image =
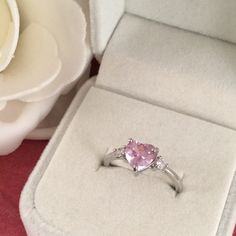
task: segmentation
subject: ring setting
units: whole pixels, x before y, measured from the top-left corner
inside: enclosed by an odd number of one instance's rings
[[[165,173],[172,181],[172,186],[176,191],[178,193],[182,192],[183,189],[182,180],[173,170],[169,168],[169,165],[165,161],[159,154],[159,148],[151,144],[145,144],[131,138],[128,140],[128,144],[122,147],[116,149],[112,152],[107,154],[104,159],[104,166],[109,167],[115,159],[126,161],[135,173],[137,174],[144,171],[148,169],[159,170]]]

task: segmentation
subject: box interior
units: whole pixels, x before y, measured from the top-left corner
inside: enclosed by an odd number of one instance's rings
[[[93,50],[100,59],[105,49],[100,72],[95,87],[91,89],[71,122],[53,156],[47,169],[38,184],[34,198],[35,206],[42,217],[49,223],[57,226],[70,235],[160,235],[177,236],[201,235],[203,236],[216,235],[218,230],[227,197],[236,168],[236,125],[235,98],[234,94],[236,84],[234,80],[236,57],[235,45],[212,37],[234,42],[235,32],[230,31],[235,21],[232,14],[236,3],[229,1],[230,7],[224,5],[222,1],[191,1],[191,7],[185,0],[179,1],[178,11],[171,10],[171,1],[125,1],[95,0],[90,2]],[[101,165],[102,159],[109,148],[124,145],[130,136],[144,142],[156,144],[173,168],[184,177],[184,192],[176,197],[174,192],[160,173],[152,174],[144,173],[135,178],[131,171],[120,167],[106,168]],[[211,20],[222,15],[222,24],[213,27]],[[228,20],[230,24],[228,29],[224,27]],[[150,7],[154,3],[156,11]],[[175,27],[169,26],[175,21]],[[195,32],[211,36],[206,37]],[[210,9],[209,16],[205,13]]]
[[[193,1],[183,0],[174,1],[170,0],[119,0],[115,1],[111,0],[90,0],[92,32],[92,40],[94,53],[100,58],[117,24],[124,13],[131,13],[161,23],[167,24],[182,29],[199,33],[231,42],[236,43],[236,22],[235,18],[236,4],[235,0],[228,0],[227,3],[223,0],[191,0]]]
[[[152,20],[170,25],[183,29],[190,31],[196,32],[212,37],[217,38],[231,42],[236,42],[236,24],[235,20],[236,2],[233,0],[227,0],[227,2],[223,0],[179,0],[175,1],[171,0],[126,0],[125,11],[133,14],[147,18]]]
[[[220,125],[236,129],[236,53],[236,47],[235,45],[201,35],[175,28],[129,14],[125,14],[121,19],[108,45],[104,54],[97,83],[100,87],[133,97],[186,114],[219,124]]]
[[[236,166],[235,152],[236,148],[236,133],[231,130],[168,110],[97,88],[92,88],[70,124],[65,134],[37,188],[35,196],[35,205],[41,216],[50,224],[58,226],[70,235],[134,235],[216,235],[219,223]],[[161,173],[152,174],[146,173],[141,174],[137,177],[128,169],[120,167],[106,168],[101,165],[102,159],[109,148],[125,144],[130,136],[146,142],[157,143],[163,155],[170,164],[180,175],[184,175],[184,192],[176,196]]]

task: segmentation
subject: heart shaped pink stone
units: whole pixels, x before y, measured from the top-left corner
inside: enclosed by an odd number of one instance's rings
[[[127,145],[125,146],[124,151],[126,160],[127,160],[132,168],[138,171],[142,171],[146,169],[156,160],[157,160],[158,150],[157,148],[150,144],[144,144],[137,141],[131,139]]]

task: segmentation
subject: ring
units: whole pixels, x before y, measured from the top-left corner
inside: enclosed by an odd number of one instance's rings
[[[156,170],[160,170],[168,176],[172,182],[171,186],[174,188],[177,193],[181,193],[183,191],[183,187],[182,180],[169,166],[159,154],[159,149],[151,144],[145,144],[133,139],[129,139],[128,144],[122,147],[118,148],[111,152],[107,154],[104,158],[104,166],[108,167],[111,166],[114,160],[122,160],[126,161],[136,174],[148,169]]]

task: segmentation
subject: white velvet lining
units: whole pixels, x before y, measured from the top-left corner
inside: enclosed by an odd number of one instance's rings
[[[93,86],[95,82],[95,78],[94,78],[87,81],[80,89],[76,95],[73,101],[62,120],[54,135],[47,146],[35,168],[27,182],[22,192],[20,200],[20,212],[21,218],[24,224],[28,236],[50,236],[67,235],[66,232],[59,229],[60,226],[52,225],[43,218],[39,212],[35,205],[35,192],[41,179],[49,164],[51,160],[54,156],[54,154],[63,137],[63,136],[73,117],[77,111],[85,96],[89,89]]]
[[[126,11],[137,15],[141,16],[160,22],[178,27],[184,29],[201,33],[209,36],[218,38],[232,42],[236,43],[236,0],[190,0],[174,0],[126,0]]]
[[[180,28],[228,41],[236,43],[236,18],[235,14],[236,10],[236,4],[235,0],[227,0],[227,2],[223,0],[180,0],[176,1],[170,0],[90,0],[91,6],[91,21],[92,39],[93,51],[98,58],[101,58],[107,44],[122,14],[126,12],[167,24]]]
[[[182,235],[220,236],[230,235],[234,222],[232,212],[235,196],[234,187],[228,198],[224,214],[222,215],[228,192],[236,166],[235,151],[236,135],[234,131],[164,109],[98,89],[92,89],[71,123],[69,117],[65,118],[52,143],[48,148],[25,188],[21,202],[21,214],[29,235],[133,235],[137,236],[152,235]],[[107,89],[186,113],[235,129],[235,80],[235,46],[194,34],[132,16],[125,15],[110,44],[103,62],[97,85]],[[124,144],[130,135],[147,142],[157,143],[172,165],[180,174],[185,173],[185,192],[176,199],[172,191],[168,186],[165,179],[159,175],[155,178],[149,175],[134,178],[130,172],[121,168],[110,170],[98,168],[103,155],[109,147]],[[124,1],[92,0],[91,5],[92,40],[95,54],[101,56],[125,8]],[[162,13],[168,10],[169,15],[160,15],[165,23],[171,24],[172,19],[177,26],[197,31],[202,24],[207,31],[211,25],[204,16],[200,23],[193,19],[187,28],[184,16],[173,17],[168,0]],[[151,9],[150,1],[137,1],[127,0],[126,10],[149,18],[156,19],[155,9]],[[233,41],[234,33],[228,32],[215,34],[214,28],[209,32],[200,32]],[[223,24],[216,26],[222,28],[226,19],[232,19],[229,10],[228,15],[222,17]],[[217,9],[224,11],[229,7],[234,11],[231,0],[230,4]],[[195,13],[204,5],[202,0],[197,8],[189,11]],[[73,115],[81,102],[76,101],[72,110]],[[215,1],[212,6],[216,5],[216,9],[223,1]],[[151,14],[144,9],[142,4],[147,4]],[[175,13],[179,14],[182,4]],[[151,205],[146,200],[150,200],[155,205]],[[229,25],[233,26],[234,20]]]
[[[122,15],[123,15],[125,7],[125,0],[118,0],[114,1],[108,0],[90,0],[90,10],[91,36],[93,51],[99,60],[100,58],[101,60],[101,56],[119,20]]]
[[[208,236],[216,234],[218,226],[236,166],[235,152],[236,142],[236,133],[228,129],[141,102],[98,89],[93,88],[89,93],[68,128],[37,188],[35,196],[35,205],[41,216],[49,223],[58,227],[69,235],[152,235],[154,231],[156,235],[179,235],[183,236],[195,235]],[[157,174],[157,176],[141,175],[135,178],[130,171],[122,168],[108,169],[100,166],[101,160],[108,147],[124,144],[130,136],[149,142],[158,144],[161,150],[173,167],[180,173],[185,173],[184,183],[185,187],[184,193],[175,198],[174,192],[166,183],[164,178]]]
[[[124,15],[113,36],[104,55],[97,83],[98,86],[137,98],[187,114],[191,115],[235,129],[236,127],[236,46],[225,42],[174,28],[138,17],[129,14]]]
[[[233,181],[232,182],[231,186],[227,199],[221,219],[218,229],[217,234],[217,236],[231,236],[233,235],[236,222],[236,204],[235,206],[236,200],[236,172],[235,172]]]

